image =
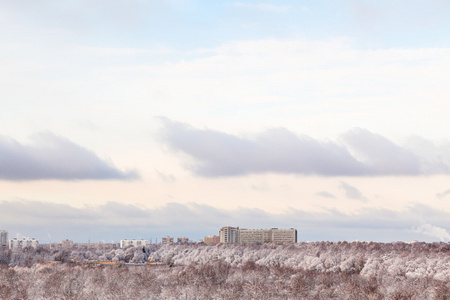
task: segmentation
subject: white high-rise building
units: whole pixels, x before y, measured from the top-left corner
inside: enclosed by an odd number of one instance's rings
[[[147,240],[143,239],[139,240],[132,239],[134,240],[129,240],[125,239],[120,241],[120,248],[125,248],[129,246],[137,247],[142,246],[146,246],[147,244]]]
[[[10,240],[9,243],[10,249],[18,249],[27,247],[31,247],[36,248],[39,246],[39,242],[38,240],[34,238],[29,238],[26,237],[22,238],[15,238]]]
[[[8,231],[4,230],[0,230],[0,248],[8,248],[9,244],[8,243]]]

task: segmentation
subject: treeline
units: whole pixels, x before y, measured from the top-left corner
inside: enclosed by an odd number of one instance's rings
[[[393,244],[371,243],[339,243],[320,242],[316,243],[245,245],[235,244],[203,245],[199,244],[152,246],[104,251],[26,249],[19,251],[0,250],[0,299],[128,299],[132,298],[151,299],[450,299],[450,245],[437,243]],[[154,267],[148,266],[130,267],[120,262],[145,262],[150,261],[168,263],[164,266]],[[117,265],[105,266],[85,263],[90,260],[118,261]],[[59,260],[62,264],[45,264],[38,261]]]
[[[279,245],[275,244],[250,245],[232,244],[212,246],[200,246],[182,245],[167,247],[161,247],[150,254],[149,258],[158,261],[170,261],[178,265],[186,265],[192,263],[205,263],[212,260],[220,259],[234,266],[239,266],[248,261],[252,261],[261,266],[272,266],[279,265],[285,267],[324,272],[342,272],[352,274],[356,273],[368,277],[382,277],[387,273],[393,276],[402,276],[422,278],[432,278],[440,280],[450,280],[450,244],[444,243],[415,243],[409,244],[400,242],[390,243],[340,242],[336,243],[328,242],[317,242],[315,243],[303,243]]]
[[[32,268],[0,266],[0,299],[206,299],[353,299],[448,299],[450,295],[448,282],[429,278],[411,278],[400,276],[366,277],[356,273],[315,271],[278,266],[262,266],[249,261],[237,267],[220,260],[199,264],[193,263],[187,266],[171,267],[127,267],[123,265],[113,266],[73,263],[48,265],[36,264]]]
[[[150,253],[155,251],[161,247],[160,245],[148,245],[150,246],[122,249],[109,250],[95,249],[52,249],[27,247],[23,249],[17,249],[13,250],[5,249],[0,249],[0,264],[4,264],[12,266],[32,267],[35,263],[50,262],[59,262],[63,263],[76,262],[101,261],[121,262],[130,263],[147,263]]]

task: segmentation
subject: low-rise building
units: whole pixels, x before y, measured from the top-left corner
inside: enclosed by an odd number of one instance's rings
[[[147,240],[143,239],[139,240],[132,239],[134,240],[129,240],[125,239],[127,240],[121,240],[120,243],[120,248],[125,248],[129,246],[137,247],[142,246],[146,246],[147,244]]]

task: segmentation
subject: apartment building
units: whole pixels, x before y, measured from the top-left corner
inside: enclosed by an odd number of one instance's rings
[[[295,243],[297,243],[297,230],[293,228],[287,229],[283,229],[273,228],[272,230],[271,228],[272,236],[272,242]]]
[[[69,240],[65,240],[58,243],[43,244],[40,246],[46,249],[55,249],[59,250],[64,249],[70,249],[87,250],[91,249],[94,250],[111,250],[120,248],[120,243],[104,243],[100,242],[92,243],[74,243],[73,241]]]
[[[242,243],[267,243],[272,241],[272,237],[271,230],[269,229],[240,229],[239,232],[239,242]]]
[[[39,242],[38,240],[34,238],[29,238],[25,237],[23,238],[15,238],[10,240],[9,243],[9,248],[12,249],[18,249],[27,247],[31,247],[36,248],[39,246]]]
[[[226,227],[222,227],[219,232],[219,238],[221,243],[239,243],[239,227],[235,227],[227,226]]]
[[[174,243],[174,238],[172,237],[166,236],[168,237],[162,237],[162,244],[170,244]]]
[[[120,248],[120,243],[105,243],[100,242],[96,243],[74,243],[74,248],[79,249],[94,249],[109,250],[116,249]],[[144,240],[142,240],[146,242],[148,241]]]
[[[9,247],[8,240],[8,231],[4,230],[0,230],[0,248],[7,248]]]
[[[177,239],[177,243],[180,244],[185,244],[189,243],[189,238],[185,237],[178,237]]]
[[[220,243],[220,237],[215,235],[211,235],[209,236],[205,236],[204,239],[204,243],[207,244],[216,244]]]
[[[297,243],[297,230],[293,228],[287,229],[280,229],[276,228],[266,229],[239,229],[239,227],[223,227],[220,231],[220,243],[267,243],[272,242],[293,243]]]
[[[147,244],[147,240],[145,239],[136,240],[136,239],[131,240],[125,239],[120,241],[120,248],[125,248],[129,246],[135,247],[146,246]]]

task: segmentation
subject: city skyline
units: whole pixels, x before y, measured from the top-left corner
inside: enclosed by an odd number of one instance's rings
[[[226,243],[266,243],[270,242],[281,243],[297,243],[297,230],[294,228],[279,228],[253,229],[224,226],[218,232],[219,236],[213,235],[208,235],[199,240],[193,240],[188,237],[184,236],[173,237],[168,235],[161,237],[158,243],[158,238],[138,239],[120,239],[120,241],[112,241],[109,243],[103,240],[91,242],[90,237],[87,243],[81,243],[67,238],[59,242],[49,240],[47,244],[45,241],[40,242],[39,240],[32,237],[27,237],[19,236],[8,238],[9,234],[7,230],[0,229],[1,238],[0,248],[4,248],[9,246],[10,249],[15,248],[23,248],[30,245],[35,248],[39,246],[46,246],[60,248],[71,248],[75,245],[116,245],[122,248],[130,246],[136,247],[154,244],[176,244],[199,243],[211,244]],[[229,237],[229,230],[235,230],[235,237]],[[224,232],[227,232],[225,237]]]
[[[32,236],[42,241],[71,238],[76,241],[133,239],[168,235],[190,237],[198,241],[226,224],[238,224],[244,228],[298,228],[298,241],[450,241],[450,130],[448,126],[450,61],[450,6],[444,1],[253,1],[167,1],[113,0],[64,2],[58,1],[18,1],[0,0],[0,121],[0,227],[8,230],[11,238],[17,235]]]

